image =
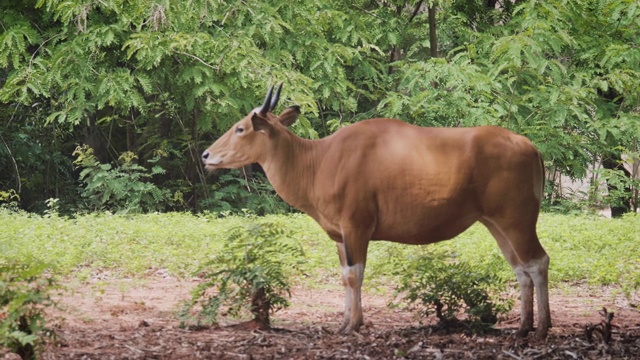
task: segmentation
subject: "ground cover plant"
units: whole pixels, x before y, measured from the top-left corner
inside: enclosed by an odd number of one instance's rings
[[[34,263],[51,263],[50,271],[76,292],[91,291],[96,300],[111,297],[123,302],[135,288],[153,292],[154,280],[160,272],[171,283],[187,283],[189,288],[206,281],[198,272],[204,268],[219,269],[211,262],[230,249],[229,239],[235,230],[266,221],[287,232],[287,239],[298,241],[305,254],[297,270],[286,269],[294,297],[301,291],[314,300],[296,300],[294,305],[308,301],[307,310],[292,318],[291,309],[278,312],[271,321],[275,328],[304,329],[314,317],[313,311],[332,311],[333,316],[320,321],[319,333],[305,334],[316,340],[327,337],[341,346],[347,346],[343,340],[330,334],[330,329],[337,324],[342,305],[339,301],[324,306],[324,297],[342,298],[338,258],[334,244],[310,218],[303,214],[258,216],[223,216],[219,214],[194,215],[185,213],[118,215],[108,213],[66,217],[59,216],[54,213],[42,216],[16,211],[0,210],[0,222],[3,228],[0,237],[0,261],[11,262],[32,259]],[[584,292],[610,292],[633,308],[638,301],[640,252],[636,235],[640,232],[640,217],[632,215],[619,219],[580,215],[541,214],[539,229],[541,240],[551,257],[550,283],[553,290],[563,295],[568,288],[577,287]],[[488,294],[508,299],[517,297],[516,281],[512,271],[503,259],[496,244],[484,227],[478,225],[471,228],[455,240],[426,246],[408,246],[385,242],[372,242],[363,291],[383,298],[395,289],[401,289],[403,272],[398,270],[401,263],[411,272],[412,259],[427,258],[427,263],[442,256],[447,257],[429,265],[435,268],[444,264],[459,264],[462,272],[477,274],[490,274],[504,290],[491,289]],[[417,333],[425,344],[429,333],[406,331],[415,318],[406,318],[400,328],[389,333],[378,333],[365,327],[373,342],[381,342],[380,337],[397,336],[409,342]],[[85,331],[92,322],[84,322],[73,330],[61,325],[59,331],[69,339],[78,339],[79,333],[92,334]],[[177,311],[180,304],[189,299],[189,291],[179,300],[175,300],[170,311],[162,316],[163,321],[173,321],[177,327]],[[389,311],[387,316],[396,317],[402,310],[368,310],[365,297],[365,320],[370,316],[378,323],[385,322],[378,314]],[[135,312],[124,314],[133,318],[136,312],[152,308],[152,302],[147,299],[134,302]],[[106,323],[93,324],[95,333],[119,331]],[[116,320],[121,307],[107,307],[106,313]],[[151,327],[147,341],[158,331],[167,331],[166,327],[157,328]],[[143,319],[139,323],[124,326],[135,331],[147,321]],[[596,317],[590,329],[605,329]],[[225,316],[221,325],[242,320]],[[212,341],[207,332],[192,336]],[[614,341],[634,341],[614,334]],[[420,319],[423,324],[433,323],[435,317]],[[126,337],[114,341],[111,346],[119,346]],[[508,316],[500,315],[502,321],[509,321]],[[244,246],[253,242],[249,235]],[[612,322],[623,321],[625,314]],[[170,294],[171,290],[163,292],[163,298]],[[70,292],[61,299],[75,296]],[[383,308],[391,298],[382,301]],[[576,297],[575,303],[585,301]]]
[[[3,230],[0,236],[0,258],[6,260],[32,259],[53,265],[57,274],[85,280],[92,274],[108,271],[115,277],[139,276],[152,269],[167,269],[173,276],[189,277],[222,250],[230,230],[259,220],[272,223],[291,232],[290,236],[299,240],[305,251],[306,265],[299,279],[312,279],[315,284],[327,282],[326,276],[336,275],[339,267],[335,245],[312,219],[303,214],[256,216],[221,216],[217,214],[194,215],[186,213],[116,215],[108,213],[84,215],[75,217],[44,216],[0,209],[0,220]],[[632,214],[621,219],[613,219],[589,215],[580,216],[544,213],[540,217],[538,231],[543,245],[552,256],[550,279],[551,285],[563,282],[585,282],[595,285],[608,285],[617,284],[630,291],[637,288],[640,275],[640,244],[637,240],[640,232],[640,218]],[[379,285],[394,272],[395,261],[402,261],[418,254],[428,254],[431,248],[445,251],[477,268],[489,270],[503,278],[511,279],[512,272],[488,231],[477,223],[454,240],[426,246],[409,246],[381,241],[371,243],[366,280],[370,287]]]
[[[4,346],[12,350],[23,359],[28,360],[37,359],[45,342],[54,336],[54,332],[47,325],[45,314],[46,309],[55,305],[51,292],[59,287],[51,274],[46,274],[47,266],[31,259],[22,262],[12,261],[7,262],[0,260],[0,347]]]
[[[505,290],[506,281],[487,269],[479,269],[469,262],[462,261],[443,249],[434,249],[426,254],[413,258],[409,258],[402,260],[396,259],[394,275],[400,279],[395,291],[397,298],[392,305],[403,307],[416,312],[422,317],[427,318],[433,315],[438,319],[438,326],[446,329],[451,328],[457,330],[462,328],[472,333],[481,333],[490,328],[497,323],[499,315],[505,315],[511,308],[513,300],[501,297]],[[466,316],[465,321],[460,321],[459,316],[462,310]]]
[[[250,313],[254,318],[243,326],[254,329],[269,329],[271,313],[289,306],[288,298],[291,294],[291,278],[294,272],[299,272],[304,256],[304,252],[299,241],[294,240],[282,226],[262,222],[231,229],[222,250],[199,270],[205,279],[193,290],[192,299],[186,303],[180,315],[182,321],[186,324],[193,323],[197,326],[203,324],[214,324],[222,312],[238,317],[242,312]],[[195,316],[190,315],[198,304],[200,308]]]

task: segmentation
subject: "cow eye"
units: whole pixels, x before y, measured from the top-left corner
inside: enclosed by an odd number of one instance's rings
[[[244,128],[242,126],[238,126],[235,131],[236,134],[242,134],[244,132]]]

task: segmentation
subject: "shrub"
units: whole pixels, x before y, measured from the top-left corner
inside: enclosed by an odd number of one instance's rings
[[[282,228],[272,223],[261,223],[232,229],[221,252],[203,266],[200,272],[206,280],[193,291],[191,301],[185,305],[181,314],[182,323],[195,320],[198,325],[216,323],[219,316],[223,313],[236,317],[245,312],[251,313],[254,317],[253,321],[257,327],[269,327],[270,323],[269,314],[278,310],[290,306],[286,296],[290,296],[290,271],[297,270],[304,256],[303,250],[299,243],[293,242]],[[201,307],[200,312],[194,318],[190,315],[197,305]]]
[[[49,293],[58,286],[53,278],[44,273],[46,267],[42,265],[36,265],[29,261],[24,264],[4,263],[0,260],[0,345],[9,348],[23,359],[36,359],[41,348],[47,338],[51,338],[55,335],[52,330],[47,328],[44,313],[47,308],[55,305]]]
[[[6,191],[0,190],[0,208],[8,209],[16,212],[19,208],[20,197],[13,188]]]
[[[640,206],[638,203],[638,189],[640,189],[640,180],[632,176],[628,176],[623,172],[619,170],[614,170],[601,168],[594,171],[599,177],[595,183],[591,188],[591,191],[594,195],[596,201],[603,205],[613,207],[629,207],[630,212],[634,213]],[[606,193],[597,191],[604,188],[608,189]]]
[[[80,179],[86,186],[79,192],[85,200],[85,204],[91,211],[104,210],[119,212],[142,212],[159,211],[168,207],[172,201],[172,195],[166,190],[162,190],[152,183],[147,181],[154,176],[166,172],[159,166],[154,166],[149,170],[140,165],[136,164],[137,156],[129,151],[120,156],[118,166],[114,167],[110,164],[101,164],[93,154],[93,150],[86,145],[77,147],[73,154],[78,157],[73,163],[82,168]],[[159,159],[153,159],[152,163]]]
[[[439,321],[439,325],[446,326],[462,323],[456,317],[463,309],[467,316],[467,322],[472,332],[482,332],[497,322],[497,315],[508,312],[512,306],[511,301],[497,298],[495,294],[500,294],[504,289],[505,282],[498,276],[473,266],[469,263],[454,259],[449,253],[432,251],[429,255],[416,258],[405,262],[406,266],[398,264],[401,269],[400,282],[395,291],[396,298],[401,297],[400,302],[391,305],[396,306],[402,306],[408,309],[417,311],[422,316],[426,317],[435,314]]]
[[[292,208],[281,199],[263,174],[255,172],[248,176],[239,170],[233,169],[218,176],[217,180],[213,186],[211,196],[201,201],[201,206],[212,212],[242,214],[248,211],[257,215],[276,214],[284,214],[292,211]]]

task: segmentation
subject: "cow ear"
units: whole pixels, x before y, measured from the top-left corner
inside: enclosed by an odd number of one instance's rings
[[[281,124],[287,127],[290,126],[296,121],[300,114],[300,107],[296,105],[289,107],[282,112],[278,117]]]
[[[261,131],[266,133],[270,133],[272,126],[266,119],[259,115],[255,113],[254,113],[251,119],[252,124],[254,131]]]

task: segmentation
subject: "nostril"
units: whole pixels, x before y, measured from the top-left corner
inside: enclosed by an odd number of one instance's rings
[[[208,158],[210,154],[208,150],[207,150],[205,151],[204,151],[202,155],[202,159],[204,160],[208,159]]]

